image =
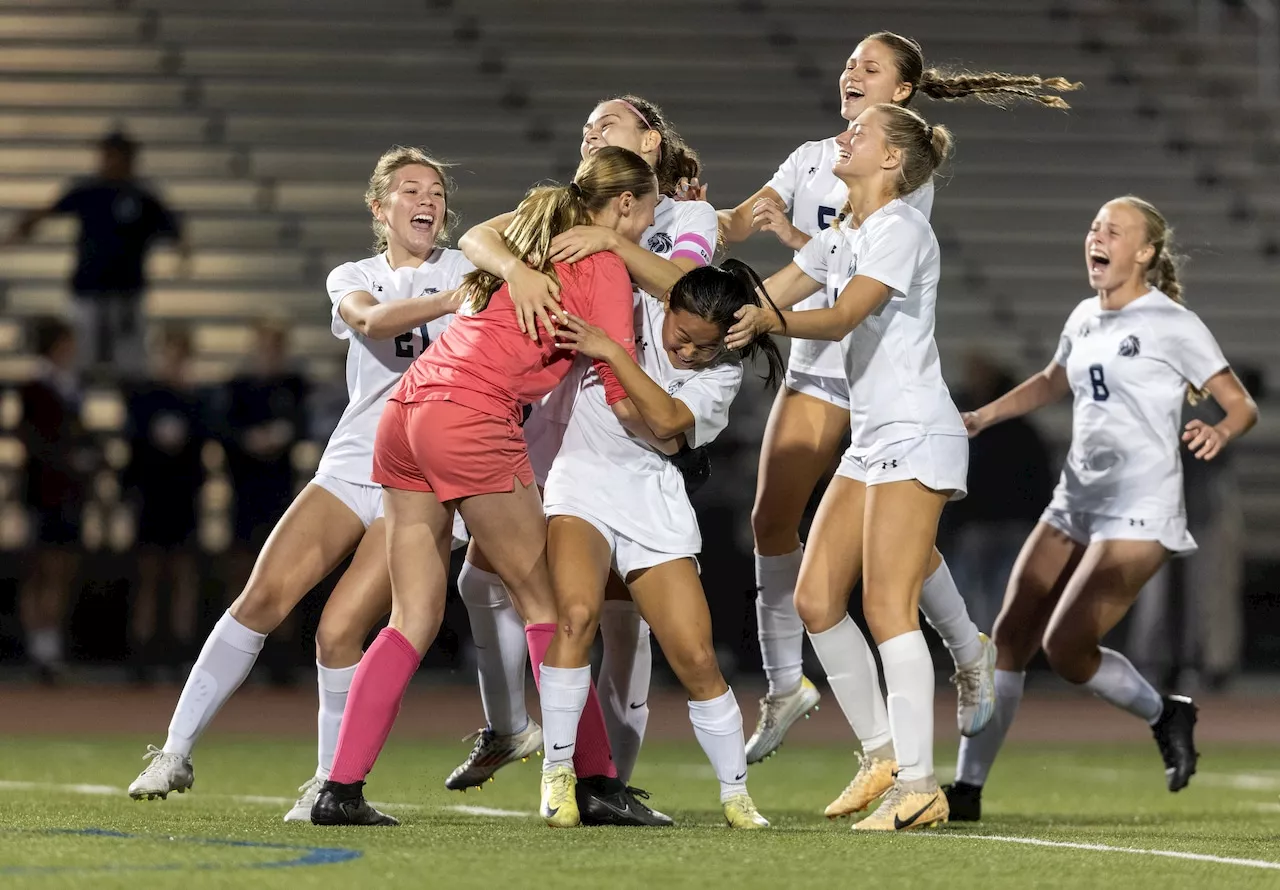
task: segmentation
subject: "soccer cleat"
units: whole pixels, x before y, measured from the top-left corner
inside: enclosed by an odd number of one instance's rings
[[[314,825],[337,826],[396,826],[400,824],[397,819],[376,809],[365,800],[363,794],[364,781],[343,784],[326,780],[319,788],[310,815],[310,820]]]
[[[960,732],[963,736],[971,737],[981,733],[995,714],[995,692],[994,675],[997,652],[995,645],[986,634],[979,633],[983,651],[977,662],[966,667],[957,667],[956,673],[951,677],[951,681],[957,688],[958,696],[957,719]]]
[[[572,766],[568,764],[562,764],[543,769],[542,778],[540,814],[549,827],[558,828],[576,827],[581,824],[580,812],[577,804],[575,787],[577,782],[576,775]]]
[[[842,793],[825,809],[824,814],[829,820],[865,810],[870,804],[894,787],[894,775],[897,769],[896,761],[859,754],[860,766],[853,779]]]
[[[942,790],[947,799],[949,814],[948,821],[959,822],[975,822],[981,820],[981,804],[982,786],[957,781],[952,784],[943,786]]]
[[[129,787],[128,795],[135,800],[160,798],[165,800],[169,792],[176,791],[182,793],[191,788],[194,782],[193,766],[188,756],[166,752],[150,744],[144,758],[151,761]]]
[[[1167,786],[1171,792],[1177,792],[1186,786],[1196,771],[1199,755],[1194,746],[1194,727],[1197,720],[1198,708],[1190,698],[1175,695],[1163,697],[1164,705],[1162,715],[1151,728],[1164,762]]]
[[[767,828],[771,825],[759,812],[750,796],[745,793],[739,793],[722,802],[723,812],[727,823],[731,829],[751,830]]]
[[[297,789],[301,795],[284,817],[284,822],[311,822],[311,814],[322,784],[325,780],[319,776],[314,776]]]
[[[809,679],[802,677],[800,686],[793,692],[776,698],[767,695],[760,700],[760,713],[755,731],[745,746],[747,764],[759,763],[776,752],[790,728],[799,720],[817,708],[821,695]]]
[[[674,824],[670,817],[647,806],[643,801],[650,797],[647,791],[625,785],[620,779],[601,776],[591,776],[577,779],[575,797],[579,811],[581,824],[585,826],[615,826],[668,827]]]
[[[445,782],[446,789],[464,791],[468,788],[481,786],[492,778],[498,769],[514,762],[526,760],[542,748],[542,731],[540,726],[531,719],[522,731],[508,735],[497,734],[487,726],[466,738],[476,740],[472,750],[464,762],[452,772]]]
[[[893,789],[887,794],[874,812],[852,826],[853,830],[866,831],[901,831],[932,827],[948,821],[949,814],[947,797],[935,783],[930,791],[911,791],[895,781]]]

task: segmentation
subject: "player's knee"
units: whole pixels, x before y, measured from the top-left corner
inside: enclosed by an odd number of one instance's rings
[[[751,518],[754,544],[758,553],[776,555],[790,552],[799,546],[798,523],[777,505],[771,504],[766,500],[757,500],[753,508]]]
[[[252,577],[240,595],[232,604],[229,610],[233,618],[242,625],[261,633],[268,633],[274,630],[282,623],[294,606],[285,585],[272,579]]]
[[[1085,683],[1091,678],[1097,666],[1091,663],[1090,654],[1092,649],[1096,648],[1096,644],[1087,643],[1077,635],[1060,628],[1049,628],[1041,642],[1047,659],[1054,672],[1067,681],[1077,685]]]
[[[559,613],[558,622],[566,638],[577,646],[590,646],[595,637],[599,618],[599,609],[589,604],[579,602],[561,606]]]
[[[900,596],[868,594],[864,586],[863,607],[864,618],[873,638],[878,642],[918,629],[918,616],[908,607],[909,600],[905,595]]]
[[[673,669],[679,666],[679,673],[688,693],[696,700],[715,697],[715,693],[724,683],[713,646],[709,642],[691,648],[677,656]]]
[[[841,616],[834,614],[836,611],[825,592],[814,591],[803,585],[798,585],[792,600],[799,616],[807,631],[811,633],[819,633],[829,629],[839,621]]]
[[[326,612],[322,616],[316,632],[316,658],[319,663],[326,666],[343,666],[353,664],[360,660],[363,650],[363,645],[367,632],[367,628],[357,628],[348,620],[339,620],[332,617]]]

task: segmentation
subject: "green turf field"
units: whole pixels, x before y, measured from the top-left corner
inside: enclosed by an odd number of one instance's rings
[[[92,742],[60,738],[0,739],[0,888],[265,887],[635,887],[766,888],[851,886],[928,888],[1117,887],[1280,887],[1280,769],[1272,749],[1206,748],[1201,773],[1180,795],[1167,794],[1154,747],[1008,748],[988,789],[987,818],[981,825],[945,828],[912,836],[854,836],[847,821],[829,824],[819,813],[852,775],[854,760],[840,749],[792,747],[750,773],[752,795],[774,827],[769,831],[733,833],[721,826],[716,785],[696,745],[647,744],[636,781],[653,793],[652,803],[678,819],[677,829],[587,829],[553,832],[532,815],[537,802],[536,765],[509,766],[486,790],[462,795],[444,791],[441,780],[466,752],[465,746],[390,745],[371,778],[369,798],[390,803],[405,824],[397,829],[319,829],[280,821],[315,753],[304,741],[229,741],[214,735],[197,750],[195,789],[165,802],[132,802],[122,791],[141,768],[145,740]],[[987,840],[983,836],[1195,854],[1209,859]]]

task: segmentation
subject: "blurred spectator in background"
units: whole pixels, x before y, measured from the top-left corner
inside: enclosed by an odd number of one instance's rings
[[[135,162],[139,145],[118,131],[99,141],[100,159],[97,175],[76,181],[48,208],[29,211],[21,216],[7,243],[28,241],[39,222],[52,215],[69,214],[78,218],[77,262],[71,283],[79,349],[80,368],[106,377],[139,376],[145,371],[146,346],[143,301],[146,284],[145,262],[154,240],[164,238],[176,241],[186,268],[190,253],[175,215],[144,185],[135,178]]]
[[[958,587],[968,604],[970,614],[980,630],[990,633],[1003,600],[1005,589],[1018,553],[1051,496],[1054,482],[1048,449],[1034,426],[1022,417],[993,426],[977,438],[970,440],[969,493],[964,499],[947,507],[947,521],[952,530],[952,544],[946,556]],[[964,385],[956,400],[963,410],[983,405],[1009,391],[1019,381],[985,355],[976,352],[966,355]]]
[[[81,394],[75,369],[77,344],[72,327],[60,319],[43,319],[34,326],[37,357],[36,375],[19,389],[23,413],[18,433],[26,451],[26,476],[25,497],[31,521],[32,558],[26,564],[27,575],[19,593],[19,614],[26,637],[26,652],[44,681],[52,682],[62,674],[64,662],[64,623],[78,566],[82,515],[90,476],[98,459],[80,423]]]
[[[152,669],[164,663],[175,668],[195,656],[190,650],[195,633],[198,586],[195,558],[198,502],[205,475],[202,452],[208,437],[205,404],[189,379],[193,336],[188,328],[176,325],[163,328],[158,339],[155,380],[132,386],[126,397],[131,457],[124,473],[124,487],[137,505],[138,580],[130,621],[130,650],[138,680],[147,680]],[[168,616],[172,640],[158,640],[160,585],[168,582]]]
[[[228,472],[233,490],[233,543],[227,589],[235,592],[245,588],[258,551],[295,496],[294,447],[308,436],[306,405],[309,387],[303,375],[289,364],[287,326],[265,320],[258,325],[251,364],[227,384],[220,395],[221,437],[226,454]],[[292,614],[268,640],[261,658],[276,682],[288,682],[295,659],[295,622]]]
[[[292,451],[307,435],[306,402],[309,388],[304,376],[289,364],[287,327],[267,320],[259,324],[249,366],[227,383],[221,394],[220,427],[234,499],[233,520],[234,538],[245,576],[266,538],[295,495],[295,484]]]
[[[1186,448],[1181,449],[1188,528],[1200,549],[1184,559],[1168,561],[1143,589],[1134,608],[1129,638],[1130,656],[1152,683],[1166,689],[1222,688],[1239,669],[1243,636],[1244,525],[1235,451],[1229,448],[1209,462],[1196,460]],[[1220,422],[1225,412],[1209,397],[1193,405],[1184,403],[1182,424],[1197,418],[1210,425]],[[1256,401],[1264,397],[1262,376],[1258,370],[1238,367],[1238,376]]]

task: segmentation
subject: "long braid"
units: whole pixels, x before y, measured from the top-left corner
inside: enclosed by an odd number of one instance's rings
[[[1016,75],[998,72],[973,73],[969,72],[948,73],[931,67],[922,73],[917,91],[932,99],[947,101],[971,97],[988,104],[1004,107],[1017,101],[1030,101],[1055,109],[1069,109],[1070,105],[1060,96],[1045,94],[1044,90],[1067,92],[1079,89],[1083,85],[1060,77],[1042,78],[1036,75]]]

